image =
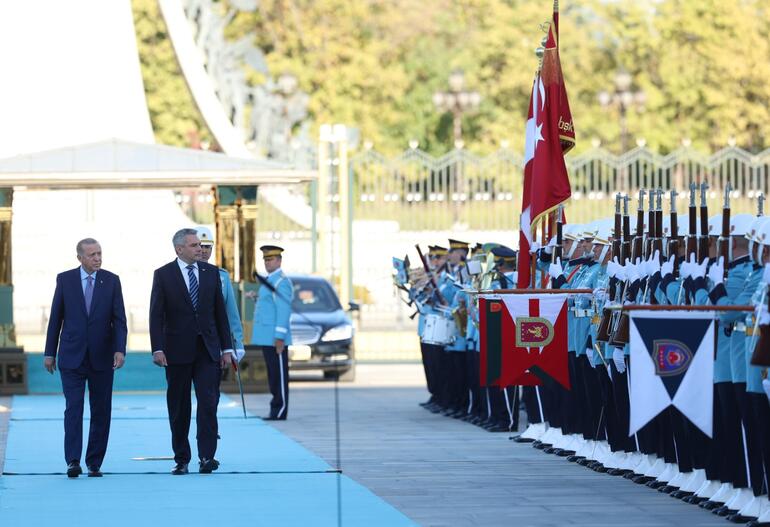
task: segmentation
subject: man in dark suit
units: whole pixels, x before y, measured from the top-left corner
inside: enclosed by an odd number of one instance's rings
[[[201,253],[200,242],[195,229],[181,229],[173,236],[173,243],[177,256],[175,260],[155,270],[152,287],[150,309],[150,333],[154,364],[166,368],[167,400],[175,463],[172,474],[177,475],[187,474],[191,451],[188,439],[191,415],[191,385],[194,385],[197,403],[197,445],[199,460],[199,473],[210,473],[220,465],[214,458],[217,445],[217,409],[220,371],[230,365],[232,358],[232,347],[228,320],[221,290],[218,268],[199,260]]]
[[[80,460],[82,452],[84,395],[86,381],[88,384],[91,416],[86,457],[89,477],[102,477],[100,469],[107,447],[111,418],[111,404],[114,371],[124,365],[127,336],[126,318],[119,276],[101,269],[102,255],[100,244],[90,237],[78,242],[76,249],[81,266],[58,275],[50,313],[45,350],[44,366],[52,375],[56,369],[57,354],[66,406],[64,417],[65,431],[64,451],[68,477],[75,478],[81,474]]]

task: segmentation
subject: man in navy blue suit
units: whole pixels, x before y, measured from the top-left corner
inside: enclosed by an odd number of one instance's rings
[[[171,474],[178,475],[187,474],[192,451],[188,440],[191,416],[191,386],[194,385],[197,404],[196,422],[199,472],[210,473],[220,466],[214,457],[217,446],[217,409],[221,371],[230,365],[233,353],[228,319],[222,294],[218,268],[199,260],[201,256],[200,240],[195,229],[181,229],[172,237],[177,259],[155,270],[150,301],[150,333],[154,364],[165,368],[167,383],[167,402],[175,464]]]
[[[80,462],[82,452],[84,396],[86,382],[88,383],[91,414],[86,459],[89,477],[102,477],[100,469],[107,447],[111,418],[111,408],[114,371],[123,366],[126,352],[127,330],[121,284],[118,276],[101,268],[102,254],[100,245],[95,239],[87,238],[78,242],[76,249],[80,267],[58,274],[50,313],[45,350],[44,366],[52,375],[56,369],[57,355],[66,407],[64,416],[65,432],[64,450],[68,477],[75,478],[82,473]]]

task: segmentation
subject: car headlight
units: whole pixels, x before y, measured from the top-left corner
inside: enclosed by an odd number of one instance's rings
[[[353,326],[350,324],[344,324],[332,328],[327,331],[323,336],[321,340],[323,342],[337,341],[348,340],[353,337]]]

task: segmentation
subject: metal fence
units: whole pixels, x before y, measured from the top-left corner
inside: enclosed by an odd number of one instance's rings
[[[522,186],[522,157],[506,148],[485,157],[478,157],[464,150],[455,150],[441,157],[434,157],[418,149],[411,149],[394,158],[387,158],[370,149],[352,157],[350,165],[354,178],[355,220],[395,220],[402,230],[447,230],[466,231],[518,229]],[[690,182],[707,181],[710,186],[709,198],[711,206],[719,206],[722,196],[721,191],[729,180],[733,190],[734,206],[739,213],[751,211],[751,199],[759,192],[767,193],[770,175],[770,149],[755,155],[736,147],[728,147],[710,156],[684,147],[663,157],[645,148],[637,148],[619,156],[600,149],[593,149],[578,156],[567,156],[567,164],[572,186],[572,198],[566,208],[570,221],[585,222],[611,214],[614,194],[620,192],[634,195],[639,188],[677,189],[680,201],[686,198]]]

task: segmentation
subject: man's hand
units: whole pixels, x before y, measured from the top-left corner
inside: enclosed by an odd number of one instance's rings
[[[152,354],[153,362],[153,363],[160,367],[165,367],[168,365],[166,357],[164,353],[165,352],[160,351]]]
[[[228,352],[224,353],[220,359],[220,366],[222,370],[226,369],[230,367],[232,363],[232,353]]]
[[[125,354],[120,352],[117,352],[114,354],[113,369],[114,370],[120,369],[124,364],[125,362]]]
[[[255,300],[257,298],[257,294],[256,291],[251,290],[253,291],[248,291],[245,293],[244,294],[245,297],[251,300]]]
[[[55,359],[54,357],[46,356],[44,360],[44,365],[45,369],[51,374],[54,374],[56,367]]]
[[[275,339],[274,343],[276,350],[276,354],[281,354],[284,350],[284,340],[282,339]]]

